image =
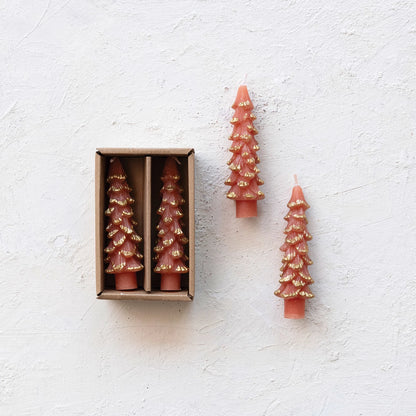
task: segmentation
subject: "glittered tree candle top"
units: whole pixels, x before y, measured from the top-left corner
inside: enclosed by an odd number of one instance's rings
[[[108,209],[104,212],[109,218],[109,223],[106,229],[110,242],[105,249],[107,255],[106,260],[109,264],[105,272],[111,274],[115,274],[116,290],[128,290],[137,288],[137,282],[136,273],[144,268],[141,262],[142,255],[137,251],[137,244],[142,240],[134,230],[133,226],[137,224],[132,218],[133,214],[131,206],[134,202],[130,195],[131,189],[128,185],[126,179],[126,175],[119,159],[117,157],[110,159],[108,178],[109,188],[107,192],[109,199]]]
[[[183,232],[181,219],[183,215],[181,207],[185,202],[182,196],[183,191],[178,184],[180,177],[176,160],[170,157],[166,160],[161,179],[163,183],[161,190],[162,201],[157,213],[161,217],[157,226],[158,234],[158,241],[154,250],[156,253],[155,259],[157,262],[154,272],[161,274],[161,290],[172,291],[176,291],[181,289],[181,274],[188,272],[188,267],[186,266],[187,256],[185,255],[184,246],[188,241]]]
[[[231,121],[233,125],[233,132],[229,139],[233,142],[229,149],[232,153],[232,156],[228,163],[232,173],[224,184],[232,186],[226,196],[236,201],[236,218],[257,216],[257,200],[264,199],[264,194],[259,190],[259,186],[264,183],[258,176],[259,170],[256,166],[260,161],[257,155],[259,148],[258,143],[255,138],[257,131],[253,125],[253,121],[256,117],[252,113],[253,105],[248,93],[246,86],[240,86],[237,95],[236,99],[232,107],[235,111],[234,115]]]
[[[282,260],[281,277],[279,281],[281,285],[279,289],[275,291],[275,295],[285,299],[285,317],[296,319],[304,317],[305,299],[314,297],[308,286],[313,283],[307,267],[313,263],[308,255],[308,248],[307,241],[313,239],[306,227],[307,223],[305,212],[309,207],[304,197],[303,192],[300,186],[296,184],[293,189],[291,198],[288,204],[289,212],[284,219],[288,222],[284,232],[286,235],[285,242],[280,249],[285,253]]]

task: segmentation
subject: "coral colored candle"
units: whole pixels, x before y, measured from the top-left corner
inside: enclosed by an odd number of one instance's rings
[[[259,148],[258,143],[254,136],[258,133],[252,124],[256,117],[251,112],[254,107],[247,91],[247,87],[244,85],[239,87],[236,99],[232,107],[235,111],[234,115],[231,121],[233,125],[233,130],[232,134],[229,138],[232,142],[232,146],[228,149],[232,152],[232,156],[228,163],[229,167],[232,172],[224,184],[232,186],[227,195],[227,197],[236,201],[236,218],[257,217],[257,201],[264,198],[264,194],[259,190],[259,186],[264,183],[258,176],[259,170],[256,166],[260,161],[257,155]]]
[[[302,189],[297,183],[297,179],[295,174],[295,180],[296,184],[293,189],[291,198],[288,204],[289,211],[285,218],[288,223],[284,232],[286,235],[285,242],[279,249],[285,253],[282,260],[280,288],[274,292],[276,296],[283,298],[285,300],[284,309],[284,318],[299,319],[304,318],[305,312],[305,299],[314,297],[308,286],[313,283],[307,267],[313,263],[308,255],[308,248],[307,241],[313,239],[306,228],[307,222],[305,211],[310,207],[305,200]]]
[[[182,196],[183,189],[178,184],[180,177],[176,160],[171,157],[166,159],[161,179],[163,184],[161,191],[161,197],[162,201],[157,213],[161,217],[157,226],[158,236],[158,241],[154,250],[156,254],[155,259],[158,262],[153,270],[161,275],[161,291],[181,291],[181,274],[188,273],[189,269],[186,265],[187,257],[183,246],[189,242],[182,230],[182,221],[183,213],[181,207],[185,202]]]
[[[119,159],[115,157],[110,160],[108,178],[109,188],[107,193],[109,198],[109,202],[108,209],[104,212],[109,218],[109,223],[106,228],[108,235],[109,243],[105,250],[107,255],[106,260],[109,264],[105,271],[107,273],[115,275],[115,285],[117,290],[130,290],[137,289],[137,282],[136,273],[144,268],[140,260],[144,257],[138,252],[137,245],[141,239],[134,229],[136,222],[132,219],[133,213],[131,206],[134,202],[130,195],[131,189],[128,185],[126,175]]]

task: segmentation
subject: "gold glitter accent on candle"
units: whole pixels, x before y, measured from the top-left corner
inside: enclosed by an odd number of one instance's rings
[[[241,166],[239,165],[234,165],[233,163],[228,167],[232,170],[235,171],[239,171],[241,170]]]
[[[132,257],[135,253],[131,251],[124,250],[120,250],[120,254],[121,254],[126,257]]]
[[[117,241],[113,240],[113,245],[116,247],[121,246],[126,240],[126,236],[124,235]]]
[[[109,182],[114,179],[125,180],[126,178],[126,176],[124,175],[112,175],[107,178],[107,182]]]
[[[292,284],[297,287],[301,287],[305,286],[306,283],[300,280],[298,280],[294,279],[293,281],[292,279]]]
[[[171,252],[171,255],[175,257],[182,257],[183,254],[184,253],[178,250],[175,250]]]
[[[237,117],[233,117],[235,118],[232,118],[230,122],[231,124],[235,124],[239,122],[239,119]]]
[[[302,268],[304,264],[304,263],[300,258],[299,261],[296,263],[288,263],[288,267],[294,270],[298,270]]]
[[[162,264],[164,265],[156,266],[154,269],[155,272],[159,272],[169,270],[173,269],[171,265],[166,265]]]
[[[165,247],[170,246],[174,241],[174,240],[172,237],[171,239],[163,240],[162,243]]]
[[[229,192],[227,195],[227,197],[231,199],[234,199],[238,196],[234,193],[236,192]]]
[[[286,238],[286,242],[292,245],[297,243],[302,240],[302,236],[300,235],[297,236],[292,239]]]
[[[119,230],[115,229],[117,230],[114,230],[108,233],[108,238],[110,238],[110,240],[113,236],[119,232]]]
[[[118,265],[113,265],[111,268],[112,272],[107,269],[107,273],[112,273],[122,271],[126,266],[126,262],[123,262]]]
[[[125,191],[131,192],[132,190],[129,186],[125,185],[121,185],[117,187],[118,186],[113,185],[111,186],[110,186],[107,192],[108,196],[111,192],[119,192],[123,190],[127,190]]]
[[[312,239],[312,235],[310,234],[306,231],[304,231],[304,236],[306,240],[310,241]]]
[[[284,231],[286,233],[288,233],[294,230],[295,231],[303,231],[303,229],[304,227],[293,224],[294,225],[287,226]]]
[[[296,275],[292,274],[280,279],[279,282],[282,283],[288,282],[292,280],[295,276]]]
[[[134,230],[129,228],[122,225],[120,225],[119,228],[123,231],[128,234],[131,234]]]
[[[289,298],[295,297],[300,293],[301,289],[299,289],[291,293],[287,294],[282,294],[280,290],[280,289],[274,292],[275,295],[286,299]]]
[[[251,178],[255,177],[255,173],[250,172],[246,172],[244,175],[244,177],[251,179]]]
[[[127,270],[130,271],[140,271],[145,267],[142,265],[138,266],[133,266],[127,267]]]
[[[282,261],[284,262],[288,262],[295,258],[297,254],[295,253],[297,252],[293,252],[288,254],[284,257],[283,257]]]
[[[299,292],[299,295],[303,297],[309,298],[313,298],[315,296],[311,293],[306,292],[303,290]]]
[[[307,201],[301,200],[295,200],[297,201],[289,202],[287,205],[288,208],[299,207],[299,206],[303,206],[307,209],[311,207],[305,202]]]
[[[130,237],[131,240],[135,242],[141,242],[142,240],[142,238],[136,234],[132,234]]]
[[[241,181],[239,181],[238,184],[239,187],[247,187],[249,184],[249,182]]]
[[[246,198],[252,199],[255,198],[255,195],[254,195],[250,193],[245,193],[244,196]]]

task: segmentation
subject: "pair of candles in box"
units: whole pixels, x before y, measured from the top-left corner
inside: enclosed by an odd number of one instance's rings
[[[257,165],[260,161],[257,155],[259,148],[258,143],[255,138],[257,131],[252,123],[256,118],[252,112],[254,107],[245,85],[239,87],[236,99],[232,107],[235,111],[231,122],[234,128],[229,139],[233,142],[229,149],[233,154],[228,163],[231,173],[225,184],[231,187],[226,197],[236,201],[236,218],[257,217],[257,201],[265,198],[259,188],[264,182],[258,177],[259,171]],[[288,204],[289,212],[284,218],[288,223],[284,231],[286,235],[285,242],[280,248],[284,253],[281,270],[280,288],[275,291],[275,295],[284,299],[284,314],[285,318],[297,319],[305,317],[305,300],[314,296],[308,286],[313,283],[307,267],[313,263],[308,255],[308,247],[307,243],[312,237],[306,228],[307,222],[305,212],[309,207],[305,200],[302,189],[298,184],[295,174],[295,185],[292,191],[292,195]]]
[[[108,224],[106,228],[109,243],[105,249],[107,264],[106,273],[115,275],[115,286],[117,290],[133,290],[138,288],[136,272],[141,271],[144,267],[141,261],[143,257],[138,250],[138,244],[142,239],[133,228],[138,223],[133,219],[134,213],[131,205],[135,202],[131,195],[132,189],[128,186],[127,177],[119,158],[115,157],[110,159],[107,181],[109,185],[108,192],[108,207],[105,213],[109,218]],[[171,157],[166,159],[162,175],[161,203],[157,212],[160,216],[160,220],[157,226],[157,242],[154,248],[156,265],[153,272],[161,274],[161,291],[177,291],[181,289],[181,274],[189,272],[186,264],[187,258],[184,248],[188,241],[182,229],[181,219],[183,215],[181,207],[185,202],[182,196],[183,189],[179,186],[180,177],[176,160]]]

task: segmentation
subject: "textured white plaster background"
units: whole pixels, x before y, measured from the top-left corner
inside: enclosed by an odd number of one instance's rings
[[[415,240],[416,6],[413,1],[352,0],[348,1],[132,1],[91,0],[5,1],[0,1],[0,89],[1,172],[0,415],[172,415],[416,415]],[[95,300],[94,263],[94,151],[97,146],[167,147],[192,146],[196,148],[197,270],[196,297],[193,305]],[[245,74],[255,107],[265,198],[259,205],[258,219],[235,220],[233,202],[225,199],[231,108],[236,91]],[[284,217],[295,171],[299,177],[310,206],[311,256],[315,298],[307,304],[307,319],[300,321],[283,320],[283,302],[272,294],[277,285]]]

